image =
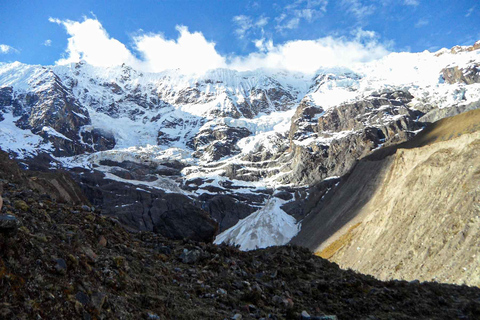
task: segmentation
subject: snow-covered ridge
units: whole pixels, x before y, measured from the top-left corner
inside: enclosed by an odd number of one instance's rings
[[[40,151],[52,153],[56,142],[89,144],[88,152],[79,152],[55,158],[67,167],[80,166],[103,171],[108,179],[181,193],[194,197],[204,194],[227,193],[248,193],[256,196],[267,188],[286,186],[294,187],[304,181],[342,174],[331,167],[320,175],[309,176],[308,170],[320,172],[324,167],[301,163],[329,157],[330,146],[337,148],[359,145],[352,137],[360,137],[368,127],[395,136],[401,130],[411,130],[408,135],[418,129],[410,127],[411,115],[416,112],[423,114],[438,110],[480,105],[480,82],[446,82],[441,71],[448,68],[477,70],[480,63],[480,50],[453,52],[393,53],[377,61],[350,67],[323,68],[317,71],[314,76],[279,70],[261,70],[242,72],[226,69],[211,70],[200,76],[189,76],[173,70],[156,73],[139,72],[127,66],[104,68],[81,63],[59,66],[33,66],[20,63],[0,63],[0,148],[16,153],[20,157],[29,157]],[[25,123],[32,107],[48,116],[46,108],[59,105],[57,100],[47,100],[52,92],[69,97],[72,101],[60,105],[76,104],[77,110],[59,110],[76,119],[82,126],[68,129],[77,131],[75,137],[49,124],[39,125],[39,131],[33,134]],[[177,161],[181,167],[175,177],[159,176],[153,181],[147,182],[115,175],[125,169],[101,164],[108,160],[119,163],[130,162],[157,168],[170,161]],[[256,225],[272,214],[291,227],[287,233],[293,237],[295,223],[282,216],[279,199],[273,199],[253,216],[241,222]],[[252,248],[260,244],[250,241],[254,235],[237,229],[228,233],[230,241]],[[112,136],[116,145],[112,148],[105,142],[102,149],[95,149],[93,140]],[[389,136],[373,137],[366,152],[382,146]],[[355,107],[345,107],[358,102],[366,103],[364,114],[349,114]],[[331,129],[333,120],[347,122],[338,130]],[[263,243],[275,244],[283,241],[263,239]],[[36,99],[41,96],[46,104],[39,106]],[[299,172],[308,176],[299,178]]]

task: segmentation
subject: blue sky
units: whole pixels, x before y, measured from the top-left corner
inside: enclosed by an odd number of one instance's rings
[[[0,12],[0,62],[19,61],[25,63],[46,65],[71,62],[79,58],[98,65],[107,63],[98,48],[111,55],[120,52],[117,60],[136,64],[143,63],[143,67],[156,72],[168,67],[155,57],[164,54],[171,55],[164,59],[168,66],[183,68],[183,64],[174,59],[193,59],[192,52],[198,50],[207,67],[238,66],[245,69],[256,63],[267,66],[285,66],[281,59],[295,60],[294,53],[310,50],[318,55],[326,55],[325,61],[331,58],[338,62],[334,55],[339,50],[350,50],[355,53],[354,57],[345,55],[342,59],[360,61],[381,56],[392,51],[435,51],[443,47],[451,47],[455,45],[470,45],[480,38],[480,2],[476,0],[430,0],[357,0],[229,1],[198,0],[180,1],[167,0],[63,1],[47,0],[43,1],[3,0]],[[89,38],[105,42],[105,46],[87,43]],[[89,32],[103,34],[89,36]],[[303,69],[300,65],[291,69]]]

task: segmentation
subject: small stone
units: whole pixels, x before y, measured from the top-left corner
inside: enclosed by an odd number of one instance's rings
[[[58,273],[63,275],[66,274],[67,269],[67,265],[64,259],[59,258],[54,261],[56,262],[55,269]]]
[[[285,300],[284,298],[282,302],[284,306],[288,309],[289,309],[293,308],[294,304],[293,300],[290,298],[286,298]]]
[[[103,247],[106,247],[107,243],[107,242],[106,238],[102,235],[99,237],[99,241],[98,244]]]
[[[90,207],[86,205],[82,205],[81,208],[83,211],[91,212],[91,207]]]
[[[79,302],[84,306],[88,305],[90,301],[89,297],[84,292],[80,291],[79,290],[75,296],[76,300]]]
[[[71,263],[77,266],[79,265],[79,262],[77,258],[71,254],[67,254],[69,255],[67,256]]]
[[[6,214],[8,215],[0,215],[0,233],[3,234],[15,234],[18,229],[20,225],[19,221],[15,216]]]
[[[239,313],[236,314],[230,319],[235,320],[240,320],[242,319],[242,315]]]
[[[166,255],[170,255],[172,250],[171,249],[170,247],[166,246],[159,246],[155,249],[160,253]]]
[[[76,314],[82,314],[83,312],[83,306],[81,302],[80,304],[80,302],[76,300],[75,303],[74,307],[76,312],[78,313]]]
[[[113,258],[114,261],[117,268],[120,268],[124,266],[125,262],[125,258],[122,256],[117,256]]]
[[[26,211],[30,210],[28,205],[25,201],[21,200],[15,200],[14,203],[14,207],[19,210]]]
[[[99,311],[101,310],[105,302],[107,297],[105,293],[98,292],[93,294],[91,299],[92,301],[93,306]]]
[[[304,310],[305,311],[302,311],[301,315],[301,319],[310,319],[311,317],[308,312]]]
[[[91,248],[85,247],[83,251],[84,251],[85,255],[93,262],[95,262],[97,258],[97,254],[95,254]]]
[[[192,250],[190,251],[186,249],[184,249],[184,252],[180,255],[180,259],[181,259],[183,263],[190,264],[197,262],[201,255],[201,252],[198,250]]]
[[[216,292],[218,293],[216,294],[223,295],[227,295],[227,291],[221,288],[219,288]]]
[[[282,304],[283,300],[280,296],[276,295],[272,298],[272,302],[277,306],[280,306]]]

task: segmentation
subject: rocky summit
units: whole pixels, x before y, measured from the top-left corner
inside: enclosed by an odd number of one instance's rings
[[[348,270],[342,270],[336,264],[313,255],[309,250],[293,246],[283,246],[247,252],[240,251],[235,247],[188,240],[171,240],[157,233],[128,231],[117,219],[103,215],[85,199],[76,203],[58,198],[61,188],[45,193],[36,173],[19,170],[11,160],[2,158],[3,205],[0,216],[0,318],[23,319],[420,319],[475,319],[480,313],[480,288],[415,281],[409,282],[396,280],[385,282]],[[28,181],[38,181],[34,187]]]

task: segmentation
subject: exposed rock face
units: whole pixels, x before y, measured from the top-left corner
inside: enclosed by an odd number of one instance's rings
[[[478,184],[480,169],[480,113],[478,109],[454,117],[442,120],[429,127],[414,139],[398,147],[382,150],[359,162],[348,177],[334,190],[330,200],[313,209],[304,221],[303,228],[293,243],[305,245],[344,267],[371,274],[381,279],[400,278],[410,280],[415,279],[480,285],[480,262],[475,257],[479,254],[480,224],[479,218],[480,191]]]
[[[480,64],[476,63],[471,63],[468,67],[464,68],[459,68],[458,66],[446,68],[442,70],[442,76],[445,81],[450,84],[458,83],[471,84],[476,83],[480,83]]]
[[[54,150],[52,154],[56,156],[70,156],[93,151],[112,149],[115,145],[114,137],[97,129],[90,128],[91,122],[88,111],[78,101],[57,75],[51,71],[44,70],[35,83],[31,83],[33,90],[29,92],[17,94],[12,87],[6,87],[0,88],[0,112],[4,113],[10,109],[14,117],[20,117],[16,122],[17,127],[30,130],[35,134],[41,136],[44,140],[52,143]]]
[[[104,214],[117,217],[121,223],[130,228],[145,231],[154,231],[174,239],[188,238],[208,242],[212,241],[218,227],[215,221],[191,199],[184,195],[172,193],[166,193],[161,190],[142,186],[138,187],[125,182],[105,179],[103,173],[96,171],[92,172],[83,172],[78,178],[85,193],[94,206],[102,207]]]
[[[312,183],[331,176],[342,176],[349,171],[357,159],[364,157],[376,148],[405,141],[414,136],[413,132],[423,127],[423,123],[416,121],[423,113],[410,109],[405,105],[413,98],[410,94],[401,91],[387,93],[382,96],[372,97],[358,102],[345,104],[330,109],[319,117],[314,116],[323,111],[318,108],[309,106],[306,102],[300,104],[292,121],[290,136],[292,155],[290,155],[292,172],[286,179],[290,179],[296,183]],[[317,139],[313,142],[307,142],[313,137]]]
[[[60,170],[53,172],[41,172],[21,170],[14,160],[9,159],[8,154],[0,150],[0,174],[3,179],[7,179],[13,183],[17,184],[22,187],[30,190],[24,195],[27,197],[29,193],[36,192],[44,194],[48,194],[50,199],[62,203],[69,203],[74,205],[82,203],[88,203],[88,199],[84,195],[79,187],[66,171]]]
[[[251,133],[247,128],[233,128],[225,125],[221,125],[213,128],[209,128],[201,131],[196,135],[191,144],[192,148],[196,150],[193,155],[204,160],[218,160],[226,156],[231,156],[240,153],[241,150],[237,147],[237,141],[250,135]]]
[[[241,219],[245,218],[256,210],[251,205],[255,203],[251,198],[251,197],[239,195],[220,195],[222,194],[213,196],[204,195],[198,200],[204,201],[206,209],[207,209],[211,217],[219,223],[219,233],[233,226]],[[260,205],[263,202],[259,202]]]

